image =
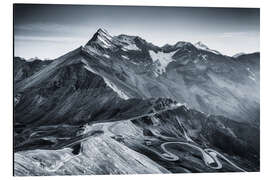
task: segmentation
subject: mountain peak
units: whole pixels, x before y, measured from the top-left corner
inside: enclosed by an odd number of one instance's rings
[[[93,36],[91,40],[96,40],[98,37],[103,38],[111,39],[112,37],[108,32],[108,31],[102,28],[99,28],[95,34]]]
[[[104,34],[109,35],[108,31],[107,30],[103,28],[99,28],[96,33],[100,34]]]
[[[193,45],[198,49],[200,49],[206,51],[211,52],[215,54],[220,55],[221,53],[215,50],[210,49],[209,47],[200,41],[199,41]]]
[[[199,41],[193,45],[195,45],[195,47],[203,49],[209,49],[207,45],[206,45],[200,41]]]
[[[107,48],[110,46],[112,40],[112,36],[107,32],[108,31],[102,28],[99,28],[95,34],[93,36],[87,43],[86,46],[95,43]]]
[[[188,45],[191,45],[191,43],[183,41],[179,41],[175,43],[177,44],[173,45],[178,48],[181,47]]]

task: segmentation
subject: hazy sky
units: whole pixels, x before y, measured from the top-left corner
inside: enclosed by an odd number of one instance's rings
[[[43,58],[55,58],[86,43],[99,28],[104,28],[112,35],[124,34],[137,35],[156,45],[161,46],[167,43],[174,44],[178,41],[187,41],[193,43],[201,41],[209,47],[227,55],[233,55],[239,52],[252,52],[259,51],[259,47],[260,15],[259,9],[243,8],[197,8],[175,7],[143,7],[137,6],[133,7],[129,6],[95,6],[85,5],[81,6],[61,5],[15,5],[14,12],[14,36],[15,56],[20,56],[26,58],[36,57]]]

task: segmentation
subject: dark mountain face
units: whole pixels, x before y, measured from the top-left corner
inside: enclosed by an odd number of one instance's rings
[[[19,57],[14,57],[14,79],[15,83],[16,83],[26,78],[31,76],[35,73],[42,69],[43,68],[47,65],[51,63],[51,61],[49,60],[44,60],[44,61],[37,59],[34,60],[29,62]]]
[[[18,58],[14,59],[14,75],[15,151],[15,170],[19,176],[28,173],[35,175],[62,174],[71,173],[80,175],[83,168],[86,174],[135,173],[201,172],[228,171],[259,171],[259,123],[260,107],[259,90],[260,78],[259,53],[241,55],[236,57],[225,56],[201,43],[193,44],[180,41],[174,45],[156,46],[137,36],[120,35],[111,37],[106,30],[99,29],[86,44],[52,61],[39,61],[27,62]],[[61,169],[50,167],[55,170],[48,170],[49,164],[59,162],[65,153],[71,155],[74,159],[78,158],[89,166],[96,167],[92,169],[86,169],[80,164],[68,163]],[[113,168],[114,164],[120,163],[118,156],[134,163],[133,171],[126,169],[129,165],[121,165]],[[32,159],[39,156],[38,163],[45,161],[43,165],[36,167]],[[89,161],[97,152],[99,157],[106,159]],[[115,157],[111,162],[105,158],[108,153]],[[161,154],[167,146],[174,155],[168,152]],[[111,154],[116,151],[125,151],[121,154]],[[140,159],[143,164],[137,164],[135,159]],[[25,162],[32,170],[26,169]],[[76,151],[76,158],[71,153]],[[146,155],[141,157],[137,152]],[[101,173],[98,169],[105,169]],[[147,172],[141,169],[150,169]],[[71,152],[66,148],[72,148]],[[237,162],[238,166],[231,162]],[[103,166],[112,167],[107,169]],[[218,161],[217,157],[223,160]],[[45,149],[40,151],[36,149]]]
[[[125,118],[136,116],[148,110],[151,106],[147,101],[136,99],[125,101],[120,98],[117,93],[117,86],[114,90],[112,85],[106,79],[89,70],[87,64],[83,61],[80,48],[58,59],[38,72],[37,76],[32,76],[19,83],[15,84],[16,93],[15,98],[15,132],[17,127],[23,127],[23,129],[32,129],[33,127],[57,125],[62,124],[67,124],[73,126],[82,125],[94,121],[102,120],[102,121]],[[139,103],[140,104],[136,107],[130,105],[134,103]],[[18,128],[17,132],[20,132],[22,128]],[[140,109],[140,111],[136,112],[136,108]],[[21,139],[21,134],[17,136]],[[126,114],[122,115],[123,110]]]

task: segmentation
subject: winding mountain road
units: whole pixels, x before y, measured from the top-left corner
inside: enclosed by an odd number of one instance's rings
[[[185,137],[186,141],[176,141],[175,142],[176,138],[169,137],[162,135],[157,131],[153,130],[152,132],[155,136],[165,140],[166,142],[162,143],[160,146],[164,153],[156,152],[158,151],[152,151],[166,161],[175,161],[179,160],[179,157],[175,154],[167,149],[167,146],[171,144],[176,144],[185,145],[197,150],[201,152],[202,156],[202,158],[206,166],[213,169],[220,169],[223,167],[222,164],[218,158],[218,157],[221,158],[226,161],[235,168],[243,172],[247,172],[246,171],[235,164],[227,158],[220,153],[214,150],[209,148],[203,149],[196,144],[189,136],[185,129],[179,119],[178,121],[179,125],[183,130],[184,135],[183,136]],[[102,125],[100,130],[98,131],[103,131],[98,134],[105,134],[110,136],[113,135],[119,135],[119,133],[118,132],[114,132],[114,128],[120,123],[124,121],[128,121],[140,118],[146,116],[152,116],[158,113],[168,110],[167,108],[166,110],[162,110],[157,112],[145,114],[140,116],[134,117],[121,121],[114,122],[108,123],[96,123]],[[69,147],[75,144],[85,141],[89,138],[93,136],[95,131],[92,131],[92,130],[82,135],[74,138],[62,147],[63,148]],[[69,161],[77,156],[76,155],[74,156],[69,156],[65,157],[56,164],[55,166],[46,168],[47,171],[56,171],[68,161]],[[178,107],[173,107],[169,109],[173,109]]]
[[[168,154],[172,159],[173,160],[177,160],[179,159],[178,156],[177,156],[166,149],[166,146],[170,144],[177,144],[186,145],[191,147],[195,149],[200,151],[202,154],[205,165],[213,169],[221,169],[222,167],[222,165],[219,160],[215,157],[214,157],[210,154],[209,154],[203,150],[203,149],[198,146],[188,143],[184,142],[180,142],[176,141],[178,142],[166,142],[162,144],[161,145],[162,150]],[[218,165],[214,166],[216,165],[212,165],[216,163]],[[168,160],[168,158],[165,159]],[[178,158],[175,158],[176,157]]]
[[[246,171],[235,164],[227,158],[220,153],[212,149],[208,148],[207,148],[205,149],[204,150],[204,151],[210,154],[213,158],[217,159],[217,156],[221,156],[219,157],[223,159],[226,161],[234,167],[239,170],[243,172],[248,172]]]
[[[213,169],[220,169],[223,167],[222,164],[218,158],[218,156],[229,163],[230,164],[237,169],[243,172],[247,172],[246,171],[235,164],[227,158],[220,153],[214,150],[209,148],[203,149],[197,145],[196,144],[189,136],[185,129],[182,125],[179,119],[178,122],[180,126],[183,130],[184,136],[185,137],[187,142],[181,141],[171,141],[176,139],[174,138],[161,135],[158,131],[154,131],[154,129],[152,132],[154,135],[167,141],[170,141],[161,144],[161,149],[166,153],[160,153],[155,151],[153,152],[157,154],[158,155],[163,159],[169,161],[175,161],[179,160],[179,157],[173,153],[169,151],[166,147],[170,144],[179,144],[188,146],[197,150],[201,152],[203,160],[206,166]],[[114,132],[114,128],[121,122],[116,122],[111,125],[107,127],[105,131],[109,131],[111,134],[115,135],[119,134]],[[150,115],[155,114],[154,112]]]

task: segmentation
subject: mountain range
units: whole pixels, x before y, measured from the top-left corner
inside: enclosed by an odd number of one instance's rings
[[[259,171],[260,127],[260,53],[241,54],[231,57],[209,48],[201,42],[194,44],[187,42],[180,41],[173,45],[167,44],[161,47],[148,42],[140,37],[122,34],[117,36],[113,36],[103,29],[99,29],[86,44],[56,59],[46,61],[36,60],[29,62],[19,57],[14,57],[14,174],[19,176],[30,175],[118,174],[157,173],[214,172]]]

